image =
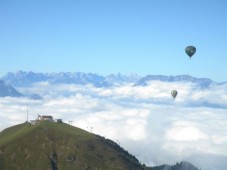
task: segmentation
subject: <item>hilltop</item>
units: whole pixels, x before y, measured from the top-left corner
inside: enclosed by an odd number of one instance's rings
[[[173,166],[165,165],[154,167],[147,167],[139,162],[134,156],[130,154],[113,141],[104,138],[98,135],[93,134],[76,127],[63,123],[58,123],[46,121],[42,121],[34,125],[27,123],[20,124],[3,130],[0,134],[0,170],[30,170],[31,168],[34,170],[61,170],[104,170],[199,170],[188,162],[180,162]]]
[[[114,142],[110,140],[88,132],[76,127],[63,123],[56,123],[47,121],[43,121],[33,125],[26,123],[20,124],[3,130],[0,134],[0,170],[30,170],[31,168],[34,170],[61,170],[104,170],[176,170],[199,170],[189,163],[185,162],[178,163],[172,166],[165,165],[154,167],[146,167],[143,163],[143,165],[133,156]]]
[[[29,123],[25,123],[8,128],[4,130],[0,133],[0,169],[7,170],[17,169],[26,170],[30,170],[31,168],[34,170],[45,170],[50,169],[55,170],[59,169],[66,170],[87,170],[92,169],[115,170],[139,170],[144,168],[137,159],[111,140],[106,139],[102,137],[64,123],[41,122],[35,125],[30,125]]]

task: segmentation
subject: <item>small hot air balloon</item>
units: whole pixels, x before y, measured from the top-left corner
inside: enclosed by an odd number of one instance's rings
[[[176,90],[172,90],[171,93],[172,97],[175,99],[178,93]]]
[[[195,54],[196,50],[197,49],[193,46],[187,46],[185,49],[186,54],[190,57],[191,60],[191,57]]]

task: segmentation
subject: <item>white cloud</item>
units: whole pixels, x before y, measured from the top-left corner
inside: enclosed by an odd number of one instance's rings
[[[226,101],[227,97],[227,85],[217,85],[203,90],[190,83],[169,83],[157,81],[151,81],[148,86],[133,86],[130,84],[117,87],[105,88],[96,88],[90,85],[85,86],[73,85],[52,85],[48,83],[35,84],[33,87],[20,89],[24,92],[41,94],[45,98],[41,101],[36,101],[23,98],[0,98],[0,131],[4,128],[15,124],[24,122],[26,118],[27,103],[29,106],[29,119],[35,119],[38,114],[50,114],[57,118],[63,118],[64,122],[73,121],[73,125],[106,137],[119,143],[130,152],[138,157],[143,162],[152,164],[173,163],[193,154],[198,152],[225,155],[227,156],[227,105]],[[172,89],[178,89],[178,95],[175,100],[171,97],[170,93]]]
[[[167,135],[167,140],[184,141],[190,141],[195,142],[199,140],[204,140],[208,139],[208,136],[203,132],[199,129],[195,127],[188,125],[186,126],[180,126],[174,127],[167,131],[166,137]]]

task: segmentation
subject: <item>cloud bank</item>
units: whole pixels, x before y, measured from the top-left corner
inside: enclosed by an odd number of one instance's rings
[[[37,93],[43,96],[43,100],[38,101],[25,98],[0,98],[0,130],[13,125],[26,121],[27,103],[28,105],[29,119],[35,119],[37,114],[46,115],[51,115],[57,118],[62,118],[64,122],[73,121],[73,125],[100,135],[113,140],[118,143],[131,153],[138,157],[139,160],[149,165],[159,165],[165,163],[171,164],[197,153],[220,155],[227,156],[227,85],[213,85],[208,88],[202,89],[191,83],[172,83],[156,81],[152,81],[146,86],[135,86],[128,84],[117,87],[103,88],[96,88],[90,85],[85,86],[60,84],[54,85],[44,82],[35,84],[31,87],[18,89],[20,92],[33,93]],[[178,95],[175,100],[171,97],[170,92],[174,89],[178,89]]]

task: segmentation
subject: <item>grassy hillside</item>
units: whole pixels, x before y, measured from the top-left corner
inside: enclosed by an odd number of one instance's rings
[[[26,123],[11,127],[5,130],[0,133],[0,170],[66,170],[136,170],[145,169],[138,161],[137,159],[112,141],[90,133],[81,129],[62,123],[41,122],[36,125],[30,125]]]

